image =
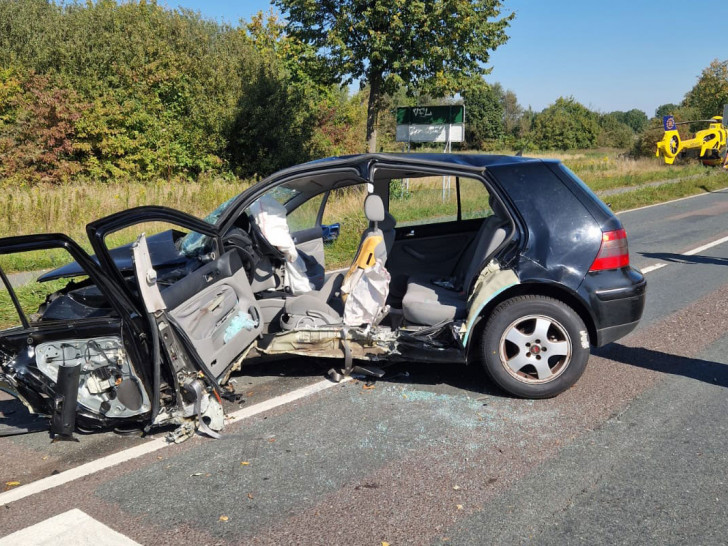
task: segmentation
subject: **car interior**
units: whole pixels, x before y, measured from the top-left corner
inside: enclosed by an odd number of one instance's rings
[[[356,264],[379,259],[391,277],[388,288],[387,315],[381,323],[392,328],[421,329],[466,318],[468,296],[479,273],[488,260],[506,240],[513,226],[510,215],[480,179],[449,177],[422,172],[403,172],[395,170],[378,171],[373,184],[358,178],[322,181],[295,180],[287,187],[274,189],[287,209],[287,223],[299,254],[304,258],[311,287],[311,292],[293,296],[281,285],[285,272],[281,253],[266,241],[253,216],[248,216],[252,234],[265,254],[256,267],[252,284],[264,319],[266,332],[306,327],[342,324],[345,300],[340,287]],[[340,241],[326,243],[322,239],[327,217],[341,225]],[[351,247],[348,264],[342,264],[341,254],[335,252],[338,242]],[[380,237],[382,241],[369,250],[367,241]],[[363,212],[364,222],[351,211],[356,207]]]

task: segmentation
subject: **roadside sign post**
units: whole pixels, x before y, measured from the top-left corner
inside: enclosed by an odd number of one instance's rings
[[[396,141],[405,143],[408,153],[412,142],[437,142],[445,144],[444,153],[452,153],[452,142],[464,142],[464,105],[445,105],[443,106],[432,106],[398,107],[396,113],[397,124],[396,131]],[[443,177],[442,188],[442,200],[444,201],[451,191],[450,177]],[[405,184],[409,187],[408,180]]]

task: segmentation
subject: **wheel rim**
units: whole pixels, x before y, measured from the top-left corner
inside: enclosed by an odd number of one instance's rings
[[[568,368],[572,355],[572,344],[570,336],[564,327],[553,318],[541,315],[528,315],[513,321],[505,330],[500,340],[499,349],[501,364],[510,375],[519,381],[530,384],[541,384],[555,380]]]

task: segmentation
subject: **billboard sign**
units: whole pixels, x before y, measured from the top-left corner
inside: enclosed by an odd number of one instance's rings
[[[464,105],[447,105],[441,106],[398,107],[396,114],[397,121],[396,142],[438,142],[447,143],[464,141]]]

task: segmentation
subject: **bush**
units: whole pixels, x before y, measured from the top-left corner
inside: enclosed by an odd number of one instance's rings
[[[596,145],[599,132],[598,115],[577,102],[572,98],[565,98],[561,97],[553,104],[534,117],[531,138],[535,145],[542,150],[549,149],[558,149],[562,150],[591,148]]]

